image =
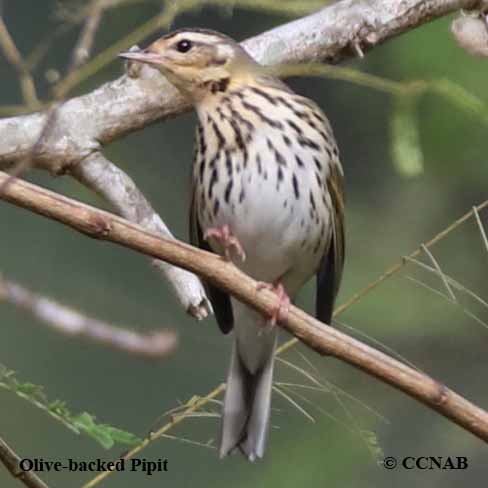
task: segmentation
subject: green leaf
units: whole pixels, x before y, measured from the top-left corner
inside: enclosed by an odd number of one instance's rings
[[[79,430],[90,436],[98,441],[103,447],[107,449],[111,448],[114,444],[114,440],[111,436],[107,428],[102,424],[96,424],[95,417],[85,412],[78,416],[73,419],[74,423]]]
[[[128,445],[133,445],[141,443],[142,439],[139,438],[133,434],[129,432],[107,425],[103,426],[109,431],[110,435],[114,442],[121,444]]]
[[[407,177],[414,177],[424,172],[424,162],[416,118],[416,96],[401,95],[395,98],[395,105],[392,113],[391,126],[391,147],[393,162],[398,171],[403,175]]]
[[[14,393],[18,396],[26,400],[30,403],[43,410],[49,415],[60,422],[73,432],[77,434],[83,433],[91,437],[101,444],[104,448],[108,449],[112,447],[116,444],[133,445],[142,441],[137,436],[125,431],[111,426],[107,424],[96,424],[96,417],[86,412],[73,416],[66,406],[66,403],[60,400],[48,401],[47,397],[42,386],[33,384],[28,382],[23,383],[17,380],[13,371],[0,364],[0,387]]]

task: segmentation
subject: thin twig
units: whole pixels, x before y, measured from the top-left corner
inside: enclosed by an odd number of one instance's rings
[[[168,330],[142,334],[128,329],[114,326],[83,314],[73,309],[48,298],[35,293],[18,284],[4,278],[0,274],[0,302],[5,301],[25,310],[42,322],[58,332],[71,337],[84,338],[112,348],[148,358],[160,358],[174,350],[177,344],[177,338],[175,333]]]
[[[338,315],[355,303],[359,301],[362,297],[394,274],[401,270],[406,264],[407,259],[402,259],[402,260],[393,265],[375,280],[367,285],[364,289],[354,295],[348,300],[337,308],[334,315]],[[428,248],[440,241],[454,230],[467,221],[473,216],[473,210],[470,210],[451,224],[446,228],[424,244]],[[410,258],[416,258],[420,256],[424,250],[420,247],[408,256]],[[488,200],[486,200],[476,207],[478,212],[488,207]]]
[[[189,444],[194,446],[203,447],[209,449],[215,450],[216,448],[214,445],[208,442],[206,443],[195,441],[194,440],[181,437],[174,436],[166,434],[162,434],[160,438],[166,438],[171,440],[175,440],[179,442]]]
[[[484,227],[481,221],[478,211],[476,207],[473,207],[473,210],[479,230],[485,247],[486,251],[488,251],[488,240],[486,232]]]
[[[365,287],[339,306],[334,311],[334,318],[340,315],[388,279],[402,270],[409,260],[419,257],[423,251],[420,246],[408,256],[394,264],[380,275],[379,277],[371,282]],[[474,213],[471,209],[423,245],[429,248],[443,239],[449,234],[471,218],[472,218]],[[285,352],[300,342],[295,338],[293,338],[281,345],[277,350],[276,354],[280,354]],[[488,200],[486,200],[475,207],[478,212],[488,207]]]
[[[38,108],[40,104],[37,95],[34,81],[24,61],[22,56],[16,46],[4,22],[3,17],[0,16],[0,47],[6,58],[18,74],[22,93],[24,100],[28,107],[32,110]]]
[[[88,13],[84,24],[76,44],[73,50],[71,62],[68,70],[66,76],[70,76],[71,73],[85,63],[89,58],[94,42],[97,30],[98,30],[104,11],[106,0],[94,0]]]
[[[458,281],[448,275],[444,274],[445,279],[447,280],[451,287],[453,287],[469,296],[477,302],[482,306],[488,309],[488,302]],[[408,257],[405,257],[405,259],[421,268],[437,275],[439,274],[438,270],[416,259]],[[458,305],[457,301],[453,303]],[[444,294],[443,297],[448,298]],[[474,211],[475,206],[472,211]]]
[[[289,395],[282,389],[276,384],[274,384],[271,388],[285,399],[309,420],[313,423],[315,423],[316,422],[314,417],[308,412]]]
[[[197,399],[193,399],[185,405],[185,410],[181,413],[172,416],[170,421],[156,432],[152,433],[139,444],[120,457],[123,459],[131,459],[140,452],[152,442],[164,436],[167,432],[190,416],[195,412],[225,391],[225,384],[222,383],[205,396]],[[91,488],[97,484],[111,473],[108,471],[103,471],[92,480],[83,486],[82,488]]]
[[[430,259],[433,264],[447,291],[452,301],[455,303],[458,301],[450,285],[448,280],[444,274],[439,264],[433,255],[425,245],[426,244],[421,244],[421,247],[424,252]]]
[[[22,482],[26,486],[30,488],[49,488],[33,471],[25,471],[20,466],[21,459],[9,445],[0,437],[0,460],[12,476]]]
[[[91,76],[97,72],[116,57],[118,53],[130,46],[132,46],[158,29],[167,27],[171,24],[178,13],[187,9],[189,4],[193,6],[194,0],[181,0],[178,2],[168,2],[163,11],[140,26],[121,40],[116,42],[100,53],[89,62],[72,71],[54,86],[52,92],[56,98],[63,98],[77,85],[85,79]]]
[[[464,314],[486,329],[488,330],[488,324],[483,321],[476,315],[460,304],[458,301],[454,302],[449,296],[445,294],[441,291],[411,276],[406,275],[404,278],[423,288],[447,301],[449,304],[460,308]]]
[[[392,356],[395,357],[412,368],[414,369],[418,369],[416,365],[409,360],[404,356],[394,349],[386,344],[363,331],[357,328],[353,327],[349,325],[344,322],[335,320],[333,324],[340,328],[341,327],[351,331],[351,335],[359,337],[375,345],[380,349]]]

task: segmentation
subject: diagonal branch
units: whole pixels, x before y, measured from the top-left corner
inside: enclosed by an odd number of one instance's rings
[[[1,198],[9,202],[68,225],[92,237],[116,243],[153,257],[164,260],[200,275],[265,315],[270,315],[276,306],[277,297],[268,290],[257,291],[256,282],[240,271],[232,264],[215,255],[175,240],[168,240],[112,214],[96,209],[24,181],[16,179],[4,190]],[[317,353],[332,355],[400,390],[431,408],[481,439],[488,443],[488,413],[432,378],[353,338],[315,319],[296,307],[292,306],[286,319],[280,324]],[[4,173],[0,173],[0,184],[9,176]]]
[[[212,402],[225,391],[225,383],[221,383],[204,396],[196,399],[193,397],[186,404],[178,406],[178,414],[172,414],[167,422],[156,431],[149,434],[142,442],[131,449],[123,455],[123,459],[129,459],[136,456],[152,442],[165,435],[169,431],[186,419],[191,418],[192,415]],[[396,274],[406,265],[408,261],[418,256],[422,253],[422,247],[419,247],[413,252],[386,270],[378,277],[344,303],[334,309],[334,318],[341,314],[383,283],[390,277]],[[440,241],[464,223],[471,219],[475,214],[480,212],[488,207],[488,200],[485,200],[468,212],[456,220],[425,243],[425,247],[429,248]],[[100,473],[81,487],[84,488],[92,488],[98,484],[113,472],[105,471]],[[281,345],[276,351],[276,355],[281,355],[299,343],[298,339],[294,337]]]
[[[0,462],[3,464],[13,477],[18,479],[26,486],[30,488],[49,488],[36,474],[31,471],[26,471],[20,467],[21,459],[9,445],[0,437]]]

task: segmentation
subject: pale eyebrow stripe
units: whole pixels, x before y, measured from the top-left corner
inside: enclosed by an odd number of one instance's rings
[[[178,30],[168,34],[163,39],[168,40],[181,36],[183,40],[187,37],[195,42],[204,43],[208,43],[209,41],[216,42],[220,42],[228,40],[226,37],[218,35],[217,33],[211,31],[199,30]]]

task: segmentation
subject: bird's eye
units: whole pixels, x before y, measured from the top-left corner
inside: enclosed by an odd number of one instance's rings
[[[183,39],[177,43],[176,48],[179,52],[184,53],[188,52],[192,47],[193,45],[191,41],[186,39]]]

